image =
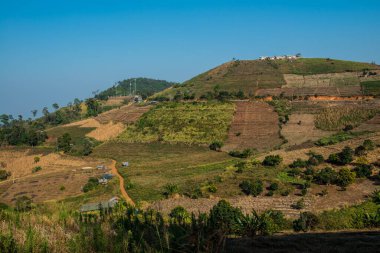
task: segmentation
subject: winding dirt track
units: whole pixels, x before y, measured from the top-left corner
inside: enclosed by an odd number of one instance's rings
[[[130,198],[126,191],[124,187],[124,179],[119,173],[116,167],[116,161],[114,160],[112,160],[111,169],[112,169],[112,173],[116,175],[119,179],[119,185],[120,191],[122,195],[122,196],[129,205],[135,206],[135,205],[134,201]]]

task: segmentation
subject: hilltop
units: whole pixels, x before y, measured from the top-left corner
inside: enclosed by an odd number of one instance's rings
[[[159,80],[147,78],[132,78],[124,80],[118,82],[113,86],[99,93],[96,97],[100,99],[106,99],[110,96],[119,96],[128,95],[130,92],[130,83],[132,90],[134,89],[134,84],[136,84],[136,93],[143,97],[147,97],[152,95],[157,92],[161,91],[176,84],[175,82],[171,82],[163,80]]]
[[[211,93],[218,91],[226,91],[230,93],[235,94],[240,91],[246,96],[252,97],[257,96],[277,95],[284,93],[291,96],[296,95],[322,95],[341,96],[368,95],[379,95],[379,89],[373,88],[374,84],[379,85],[376,81],[380,81],[380,66],[373,64],[331,59],[313,58],[301,58],[290,60],[236,60],[228,62],[201,74],[183,83],[183,85],[170,88],[156,95],[155,97],[162,96],[172,98],[176,95],[189,96],[199,98],[205,98]]]

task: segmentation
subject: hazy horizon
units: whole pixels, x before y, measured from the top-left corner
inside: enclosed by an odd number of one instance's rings
[[[254,59],[262,55],[279,55],[300,53],[306,57],[324,57],[365,62],[380,62],[380,35],[376,32],[379,26],[380,3],[374,0],[360,1],[319,1],[315,2],[270,0],[271,1],[188,1],[82,1],[23,1],[0,3],[0,114],[4,113],[29,117],[32,109],[40,109],[55,102],[61,105],[65,105],[76,97],[81,99],[91,96],[91,91],[106,89],[118,81],[132,77],[144,77],[181,82],[231,59]]]

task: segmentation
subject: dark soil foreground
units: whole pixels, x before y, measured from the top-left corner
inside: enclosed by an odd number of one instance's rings
[[[356,252],[354,253],[361,252],[365,253],[380,252],[380,231],[368,231],[364,232],[346,232],[324,233],[310,233],[298,234],[282,235],[267,237],[259,237],[252,239],[246,238],[234,239],[232,238],[227,240],[226,245],[225,252],[266,252],[270,253],[281,252],[300,252],[304,253],[319,252]]]

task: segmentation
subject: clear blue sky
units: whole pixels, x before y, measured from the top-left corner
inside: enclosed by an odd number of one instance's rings
[[[259,1],[219,0],[174,0],[170,1],[160,0],[152,1],[138,0],[132,1],[102,0],[25,0],[0,0],[0,113],[22,114],[30,117],[30,109],[40,109],[55,102],[66,104],[76,97],[83,98],[90,96],[92,91],[109,87],[116,81],[131,77],[148,77],[180,82],[233,58],[244,59],[254,59],[261,55],[290,54],[301,52],[305,57],[326,57],[369,62],[373,61],[380,62],[380,0],[345,1],[341,0],[318,1],[266,0]]]

